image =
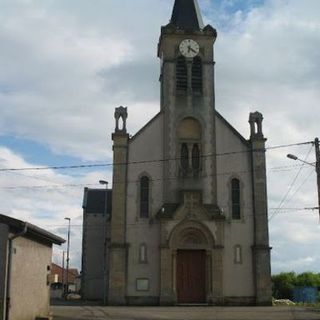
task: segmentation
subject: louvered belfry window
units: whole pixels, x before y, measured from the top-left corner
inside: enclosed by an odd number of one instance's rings
[[[200,167],[200,152],[198,144],[194,144],[193,146],[192,153],[192,168],[196,170],[198,170]]]
[[[176,67],[176,89],[179,91],[187,91],[188,84],[188,80],[187,75],[188,74],[187,70],[187,66],[186,61],[184,57],[181,56],[177,58]]]
[[[140,181],[140,217],[143,218],[148,218],[149,216],[149,178],[145,176],[143,176]]]
[[[202,62],[200,57],[195,57],[192,64],[192,88],[193,92],[197,93],[201,93],[202,91],[202,84],[203,86],[202,79]]]
[[[237,179],[232,179],[231,184],[232,202],[232,218],[236,220],[242,219],[241,218],[241,213],[240,194],[240,181]]]
[[[188,147],[186,143],[183,143],[181,147],[181,165],[182,169],[187,170],[188,170],[189,164],[189,154]]]

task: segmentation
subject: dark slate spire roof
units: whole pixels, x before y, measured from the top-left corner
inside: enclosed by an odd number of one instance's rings
[[[175,0],[175,2],[171,19],[171,23],[178,28],[184,30],[195,30],[193,31],[199,30],[203,28],[203,23],[200,11],[197,0]]]

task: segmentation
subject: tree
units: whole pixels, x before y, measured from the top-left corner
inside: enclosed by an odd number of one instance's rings
[[[273,286],[272,285],[273,293],[273,297],[277,299],[293,299],[293,289],[296,287],[320,287],[320,273],[305,272],[298,275],[293,272],[288,273],[281,273],[277,275],[272,276],[272,280]]]
[[[292,299],[293,290],[296,279],[296,275],[293,271],[289,273],[281,273],[277,275],[272,276],[272,280],[273,284],[272,288],[273,290],[273,297],[277,299]]]
[[[320,287],[320,274],[318,274],[310,272],[305,272],[301,274],[300,274],[296,277],[295,286],[304,287],[304,286],[315,287]]]

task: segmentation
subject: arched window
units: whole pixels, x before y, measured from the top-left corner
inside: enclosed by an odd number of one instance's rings
[[[145,176],[143,176],[140,180],[140,217],[143,218],[148,218],[149,216],[149,187],[150,181],[149,183],[149,178]]]
[[[142,263],[147,263],[147,246],[144,242],[144,244],[141,244],[139,250],[139,262]]]
[[[186,91],[188,86],[188,80],[187,73],[188,75],[186,61],[184,57],[181,56],[177,58],[176,67],[176,89],[179,91]]]
[[[234,263],[237,264],[242,264],[243,260],[242,257],[242,247],[240,245],[236,245],[234,248]]]
[[[185,170],[187,170],[189,166],[189,154],[188,147],[186,143],[183,143],[181,146],[181,167]]]
[[[241,218],[241,213],[240,194],[240,181],[237,179],[232,179],[231,183],[231,187],[232,205],[232,218],[236,220],[242,219]]]
[[[196,92],[201,93],[202,91],[202,62],[200,57],[196,57],[193,59],[192,68],[192,88],[193,92]]]
[[[200,153],[199,146],[198,144],[194,144],[192,150],[192,168],[196,170],[200,168]]]

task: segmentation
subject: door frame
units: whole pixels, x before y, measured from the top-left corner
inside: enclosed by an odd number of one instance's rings
[[[198,250],[192,249],[178,249],[176,255],[176,271],[175,269],[176,275],[176,289],[177,303],[180,304],[203,304],[207,303],[208,283],[207,279],[208,277],[208,264],[207,262],[208,258],[207,251],[202,249],[196,249]],[[204,272],[203,277],[203,282],[202,286],[201,291],[203,290],[203,294],[202,301],[188,301],[190,302],[179,301],[179,295],[178,291],[179,287],[179,279],[178,275],[179,261],[179,253],[184,253],[182,252],[196,253],[201,252],[203,255],[203,260],[202,262],[203,264],[200,269]]]

